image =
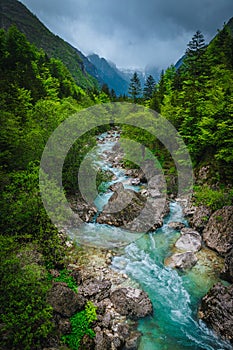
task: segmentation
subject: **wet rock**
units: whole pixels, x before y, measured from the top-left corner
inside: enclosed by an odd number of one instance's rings
[[[148,190],[149,195],[153,198],[160,198],[162,196],[161,192],[155,189],[152,189]]]
[[[80,344],[80,349],[87,350],[91,350],[95,349],[95,343],[94,339],[90,338],[90,336],[86,335],[84,335]]]
[[[141,333],[137,331],[133,332],[132,332],[129,338],[126,340],[124,349],[127,350],[136,350],[138,349],[141,335]]]
[[[76,312],[82,310],[85,304],[85,298],[78,293],[76,293],[69,288],[67,287],[66,283],[58,282],[54,282],[51,289],[48,294],[47,299],[48,303],[53,307],[54,311],[65,317],[70,317]]]
[[[198,260],[195,254],[191,251],[186,251],[188,252],[180,253],[176,253],[166,259],[165,260],[165,265],[170,267],[173,268],[177,268],[183,270],[187,269],[191,269],[197,262]]]
[[[111,349],[111,339],[102,331],[98,331],[97,333],[96,331],[95,342],[95,350],[107,350]]]
[[[142,182],[146,182],[145,176],[144,172],[140,169],[129,169],[125,171],[125,175],[135,179],[138,179],[140,184],[141,181]]]
[[[112,293],[110,297],[116,311],[122,315],[127,316],[130,318],[135,319],[141,318],[146,316],[152,314],[153,309],[152,304],[148,296],[145,292],[141,290],[128,287],[129,288],[121,288],[116,290]]]
[[[193,215],[190,219],[189,222],[192,227],[200,232],[202,232],[207,224],[210,217],[212,213],[212,210],[209,208],[203,205],[202,205],[198,207],[197,206]]]
[[[101,302],[96,302],[95,304],[97,307],[97,313],[100,315],[104,315],[106,310],[106,308],[110,308],[112,304],[110,299],[106,298],[106,299],[99,301]]]
[[[151,177],[148,183],[148,189],[151,190],[156,189],[158,191],[162,191],[166,189],[166,185],[164,177],[161,175],[153,175],[155,176]]]
[[[114,349],[123,349],[124,342],[123,341],[119,336],[115,336],[112,341],[113,346],[114,344]]]
[[[183,251],[196,252],[200,250],[201,248],[202,243],[202,239],[199,233],[198,232],[188,228],[183,228],[181,231],[181,237],[176,241],[175,246],[178,249]]]
[[[112,148],[112,149],[113,152],[117,152],[122,151],[121,146],[119,142],[116,142]]]
[[[84,222],[92,222],[97,212],[97,209],[89,204],[85,202],[80,194],[79,194],[74,197],[70,197],[69,200],[71,207],[74,212],[78,214],[78,215],[82,220]]]
[[[130,328],[128,324],[118,324],[118,332],[123,339],[129,338],[130,332]]]
[[[170,222],[168,225],[169,227],[175,230],[179,231],[186,226],[182,223],[180,222]]]
[[[221,273],[221,278],[226,280],[227,281],[231,283],[233,283],[233,248],[226,256],[225,258],[224,267]]]
[[[146,197],[148,197],[149,193],[148,193],[147,189],[143,189],[140,191],[141,195],[142,195]]]
[[[194,214],[197,208],[198,207],[193,206],[193,204],[190,200],[190,197],[185,195],[176,198],[176,202],[180,204],[183,210],[183,214],[190,219]]]
[[[102,327],[106,328],[110,328],[112,318],[110,313],[108,312],[106,313],[105,313],[102,319],[101,323]]]
[[[104,299],[109,297],[110,293],[111,286],[111,282],[108,280],[102,280],[102,281],[95,278],[91,278],[86,280],[85,280],[82,285],[79,289],[79,294],[84,297],[87,298],[93,298],[97,301],[100,301]]]
[[[161,170],[155,167],[155,165],[154,160],[147,160],[142,164],[141,168],[143,171],[145,175],[146,181],[148,182],[148,186],[150,181],[153,177],[154,177],[160,174],[161,174]]]
[[[78,285],[80,285],[82,282],[82,275],[80,269],[80,268],[75,265],[70,264],[69,266],[68,264],[68,269],[70,272],[70,276],[72,276],[77,284]]]
[[[233,245],[233,206],[226,206],[221,209],[214,212],[210,218],[206,227],[203,232],[203,238],[207,246],[212,249],[217,251],[220,255],[225,256],[232,249]]]
[[[101,224],[106,224],[124,228],[130,230],[134,232],[143,232],[152,231],[162,226],[162,217],[164,214],[164,209],[166,205],[166,202],[164,198],[155,198],[157,199],[150,198],[146,198],[139,193],[129,190],[125,190],[122,183],[117,183],[111,186],[111,188],[114,192],[108,203],[104,208],[103,212],[97,217],[97,222]]]
[[[58,314],[57,313],[54,317],[54,320],[57,326],[58,327],[56,327],[61,337],[61,335],[69,334],[71,331],[72,330],[71,325],[69,318],[64,318]]]
[[[131,183],[132,185],[136,186],[140,184],[140,179],[138,177],[133,179],[132,178]]]
[[[152,178],[156,176],[161,176],[159,175],[160,171],[156,168],[155,169],[154,161],[147,160],[141,164],[141,168],[137,169],[128,169],[125,174],[130,177],[137,178],[139,179],[141,183],[148,183],[148,186]],[[157,187],[158,183],[157,182],[155,186]],[[151,186],[152,187],[154,188],[155,187]],[[157,180],[158,182],[158,177]],[[152,181],[151,184],[152,185]]]
[[[233,343],[233,301],[233,285],[226,287],[219,283],[212,287],[212,288],[204,298],[202,299],[199,312],[199,317],[204,321],[219,335]]]

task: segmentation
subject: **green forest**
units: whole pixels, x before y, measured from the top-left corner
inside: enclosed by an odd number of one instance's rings
[[[1,188],[0,202],[1,206],[0,235],[1,254],[0,275],[1,282],[0,299],[1,319],[0,324],[2,349],[42,349],[47,337],[56,332],[52,322],[52,309],[45,299],[51,285],[48,270],[55,267],[63,271],[66,267],[66,249],[59,236],[59,232],[49,219],[43,206],[39,189],[39,165],[43,150],[49,137],[59,124],[71,115],[85,108],[98,104],[119,101],[126,101],[143,105],[160,113],[170,121],[179,132],[186,144],[191,156],[196,177],[194,199],[197,204],[201,202],[215,210],[225,205],[233,204],[233,57],[233,35],[230,27],[225,25],[207,46],[202,33],[197,31],[188,44],[183,62],[179,70],[172,66],[162,73],[157,85],[150,75],[144,87],[140,86],[136,72],[131,80],[128,97],[117,97],[106,85],[99,89],[95,87],[86,89],[79,86],[63,63],[57,59],[49,57],[43,50],[39,50],[27,41],[26,37],[13,25],[8,31],[0,30],[0,104],[1,126],[0,142],[1,150],[0,160]],[[85,155],[95,144],[95,135],[103,131],[99,129],[85,135],[75,143],[65,162],[64,173],[64,186],[67,194],[77,192],[78,186],[76,176],[79,165]],[[157,156],[167,169],[167,174],[173,175],[175,171],[170,158],[163,146],[139,129],[135,130],[127,125],[122,125],[122,134],[137,141],[143,142]],[[204,180],[199,178],[199,170],[204,167],[209,167],[208,177]],[[63,282],[70,278],[65,272]],[[85,316],[85,311],[77,320]],[[77,349],[71,343],[71,349]],[[91,321],[96,318],[92,314]],[[87,332],[92,333],[88,327]]]

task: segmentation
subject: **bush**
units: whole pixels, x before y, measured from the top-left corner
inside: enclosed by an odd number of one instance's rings
[[[91,328],[91,323],[96,320],[97,320],[96,309],[92,302],[88,301],[86,305],[84,310],[75,314],[75,315],[71,317],[70,322],[71,320],[72,331],[71,333],[62,337],[62,339],[72,350],[76,350],[80,349],[80,344],[84,336],[87,335],[91,338],[92,338],[96,337],[94,332]]]
[[[194,192],[195,204],[198,205],[205,205],[214,211],[220,209],[224,206],[231,205],[233,204],[233,189],[226,189],[226,188],[215,190],[206,185],[202,186],[197,186],[194,188]]]
[[[58,282],[62,282],[66,283],[68,287],[76,293],[77,293],[78,290],[77,285],[74,278],[70,275],[68,270],[64,269],[60,271],[60,275],[58,277],[54,278],[54,281]],[[52,280],[53,278],[51,274],[49,274],[49,280]]]

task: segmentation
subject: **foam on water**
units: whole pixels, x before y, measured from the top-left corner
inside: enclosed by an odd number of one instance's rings
[[[112,264],[113,268],[129,275],[141,285],[144,290],[148,292],[149,296],[152,301],[154,309],[153,316],[140,321],[139,328],[144,334],[140,346],[140,350],[166,350],[203,349],[208,350],[233,349],[230,345],[216,338],[212,332],[202,322],[197,319],[196,314],[197,305],[186,288],[187,278],[184,274],[179,274],[176,270],[164,267],[163,262],[167,249],[171,244],[174,232],[168,227],[167,223],[171,221],[184,221],[181,207],[176,203],[171,203],[171,212],[164,226],[154,234],[144,236],[134,243],[125,248],[125,254],[119,257],[115,257]],[[200,289],[200,296],[205,294]],[[197,288],[194,284],[192,288]],[[191,282],[193,281],[189,281],[189,287]],[[163,235],[163,240],[160,239]]]

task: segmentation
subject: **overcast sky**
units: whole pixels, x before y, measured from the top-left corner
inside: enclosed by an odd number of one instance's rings
[[[207,42],[216,34],[217,30],[222,28],[223,24],[233,17],[233,0],[227,0],[21,0],[52,32],[58,35],[82,51],[86,55],[93,52],[114,62],[118,67],[131,68],[143,68],[147,65],[154,65],[160,69],[165,68],[179,59],[183,54],[189,41],[198,28],[205,36]]]

